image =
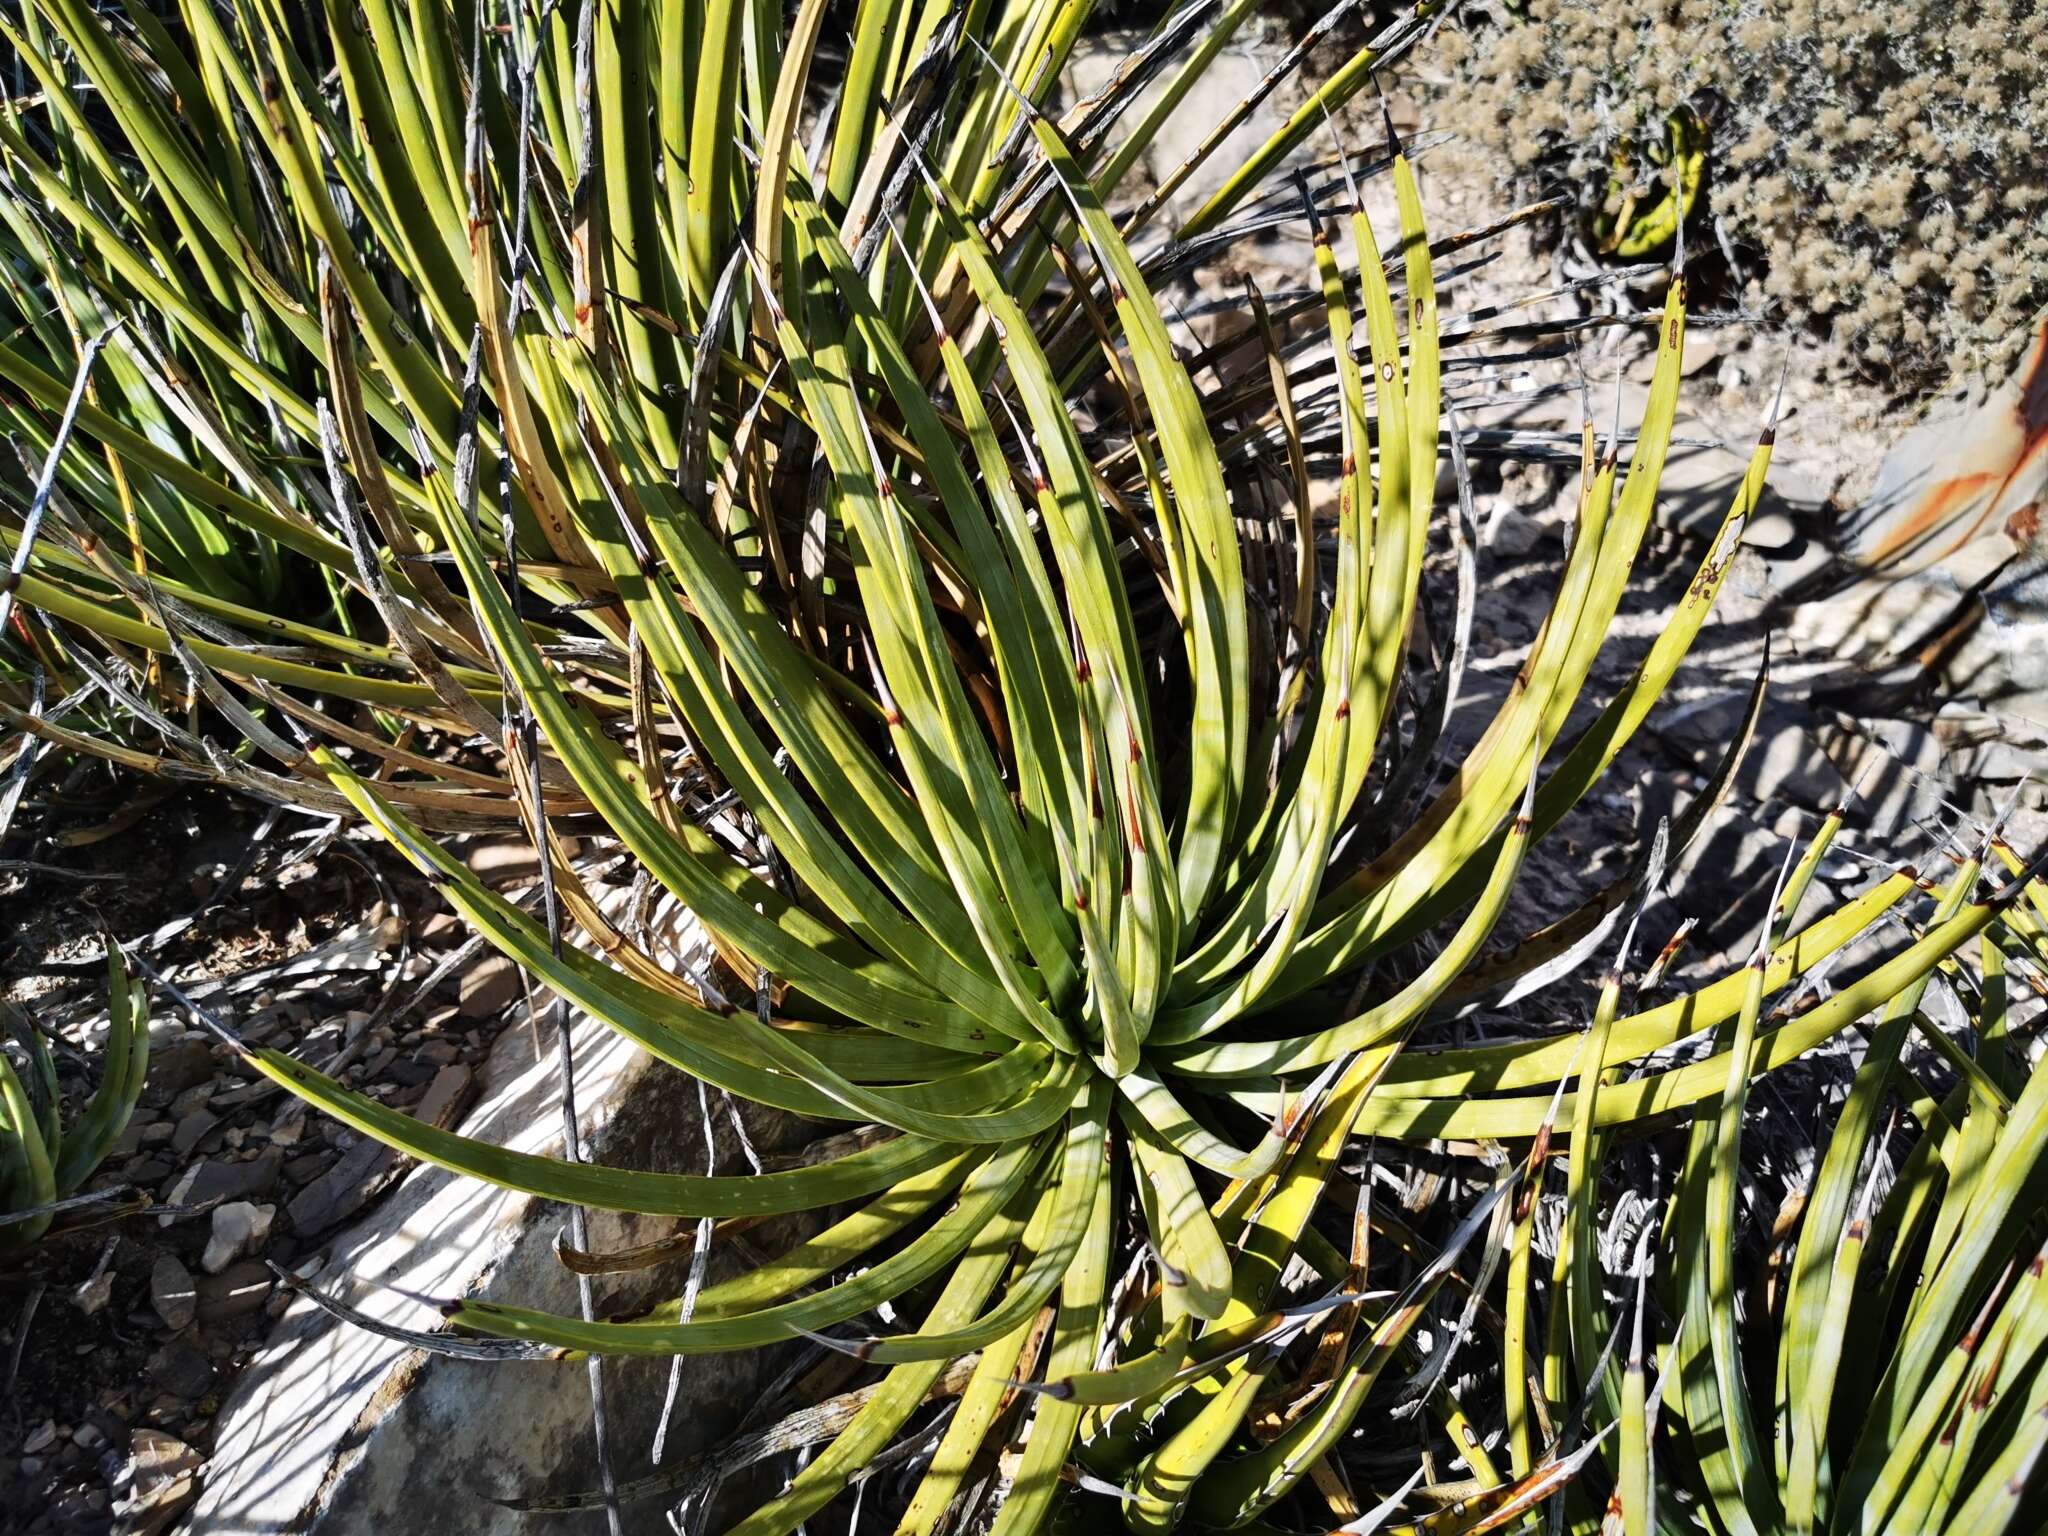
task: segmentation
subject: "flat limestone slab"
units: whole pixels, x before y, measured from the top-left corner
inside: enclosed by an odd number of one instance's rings
[[[510,1536],[539,1529],[603,1530],[603,1514],[524,1517],[490,1502],[494,1496],[579,1491],[597,1486],[587,1369],[583,1362],[470,1362],[435,1356],[336,1321],[301,1296],[239,1379],[217,1422],[217,1442],[189,1528],[196,1536],[266,1536],[287,1532],[339,1536]],[[566,1208],[420,1166],[367,1219],[331,1239],[313,1285],[378,1320],[418,1331],[438,1328],[438,1314],[420,1299],[470,1294],[572,1314],[577,1306],[574,1277],[552,1257]],[[694,1083],[585,1018],[574,1027],[579,1122],[589,1155],[606,1164],[682,1172],[704,1172],[703,1133]],[[534,1032],[521,1022],[503,1031],[484,1066],[480,1100],[460,1130],[524,1151],[559,1156],[562,1126],[557,1058],[551,1035],[536,1062]],[[778,1354],[743,1353],[686,1360],[664,1464],[727,1435],[780,1362]],[[651,1358],[605,1362],[611,1443],[620,1481],[645,1474],[670,1362]],[[681,1288],[681,1264],[598,1280],[599,1316]],[[591,1213],[589,1239],[598,1251],[654,1240],[677,1230],[672,1220]],[[804,1139],[803,1122],[744,1104],[749,1139],[764,1153]],[[719,1172],[746,1171],[731,1118],[712,1095]],[[625,1509],[627,1531],[666,1533],[660,1500]]]

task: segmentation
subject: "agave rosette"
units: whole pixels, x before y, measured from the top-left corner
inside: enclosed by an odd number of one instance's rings
[[[63,1115],[56,1063],[45,1037],[10,1006],[9,1018],[27,1070],[18,1073],[6,1052],[0,1052],[0,1219],[0,1261],[33,1246],[98,1169],[125,1131],[145,1084],[149,1051],[148,1011],[145,985],[131,980],[118,946],[110,946],[108,961],[108,1030],[99,1051],[100,1077],[89,1100],[67,1125]]]
[[[1858,1003],[1877,1014],[1810,1178],[1794,1183],[1771,1231],[1743,1160],[1749,1081],[1744,1069],[1786,1007],[1766,1011],[1766,962],[1841,822],[1830,816],[1783,883],[1744,983],[1742,1004],[1716,1037],[1728,1057],[1717,1093],[1700,1103],[1661,1216],[1645,1223],[1633,1255],[1602,1265],[1602,1165],[1607,1148],[1586,1105],[1612,1091],[1595,1071],[1580,1075],[1566,1206],[1539,1337],[1531,1324],[1531,1215],[1525,1208],[1512,1239],[1503,1367],[1512,1470],[1524,1474],[1541,1461],[1539,1423],[1564,1421],[1582,1404],[1580,1462],[1599,1458],[1574,1491],[1572,1527],[1632,1536],[1707,1524],[1728,1532],[1982,1533],[2038,1529],[2042,1513],[2038,1472],[2048,1441],[2048,1324],[2042,1303],[2048,1073],[2016,1024],[2026,990],[2014,985],[2040,947],[2048,907],[2035,898],[1982,929],[1966,953],[1941,962],[1953,1008],[1930,1007],[1931,975],[1905,966]],[[1997,832],[1924,889],[1933,909],[1918,939],[1965,911],[1995,849],[2005,875],[2021,867]],[[1611,979],[1593,1030],[1612,1014]]]
[[[1382,1308],[1311,1223],[1349,1137],[1520,1141],[1565,1113],[1591,1131],[1665,1118],[1828,1037],[1986,930],[2014,895],[1952,903],[1916,944],[1816,1006],[1694,1062],[1574,1095],[1551,1090],[1744,1017],[1749,988],[1792,985],[1916,890],[1907,871],[1769,946],[1760,968],[1604,1025],[1588,1065],[1578,1036],[1441,1052],[1403,1049],[1430,1010],[1573,959],[1629,896],[1627,879],[1507,954],[1481,958],[1525,856],[1598,779],[1653,706],[1706,620],[1764,480],[1767,433],[1689,587],[1628,682],[1570,741],[1560,739],[1623,598],[1673,431],[1686,321],[1682,276],[1657,317],[1655,375],[1626,466],[1585,431],[1574,536],[1547,620],[1490,726],[1429,794],[1449,689],[1408,677],[1447,432],[1436,264],[1403,148],[1305,178],[1316,290],[1239,336],[1268,366],[1206,393],[1168,332],[1155,290],[1225,241],[1300,217],[1299,195],[1266,180],[1428,22],[1410,15],[1366,43],[1162,241],[1150,238],[1172,193],[1312,50],[1305,42],[1160,186],[1114,217],[1121,182],[1252,7],[1193,5],[1168,17],[1100,94],[1056,116],[1048,106],[1089,4],[860,5],[835,85],[814,81],[826,7],[659,0],[536,10],[370,0],[297,17],[267,0],[107,16],[76,0],[38,0],[4,31],[44,90],[0,121],[0,201],[25,328],[0,348],[1,409],[48,482],[1,523],[36,660],[90,674],[162,733],[156,753],[76,736],[1,698],[0,718],[70,746],[368,818],[488,937],[550,989],[674,1067],[765,1106],[895,1133],[826,1162],[745,1178],[661,1174],[516,1153],[415,1122],[277,1052],[251,1050],[257,1069],[363,1132],[441,1166],[576,1205],[727,1222],[808,1210],[844,1213],[761,1268],[624,1322],[459,1302],[453,1323],[533,1351],[678,1355],[832,1335],[885,1374],[841,1436],[736,1530],[794,1530],[901,1430],[954,1359],[979,1355],[902,1530],[935,1530],[999,1425],[1029,1415],[998,1531],[1039,1530],[1079,1465],[1116,1486],[1134,1528],[1247,1523],[1289,1496],[1346,1432],[1486,1210]],[[558,818],[596,818],[704,926],[738,975],[773,977],[774,1009],[734,1009],[617,933],[559,852]],[[518,817],[544,850],[576,944],[487,888],[433,834]],[[677,737],[743,804],[790,877],[771,883],[676,809]],[[218,544],[315,573],[326,616],[277,616],[217,582],[199,553]],[[1309,1317],[1337,1344],[1260,1431],[1248,1426]],[[1391,178],[1399,219],[1391,254],[1346,183],[1370,170]],[[162,699],[183,687],[249,744],[224,754]],[[1525,1500],[1557,1483],[1549,1463],[1496,1471],[1467,1435],[1473,1466]],[[1336,1287],[1304,1308],[1282,1277],[1301,1253]],[[1441,927],[1441,947],[1360,991],[1358,977]],[[1149,1286],[1116,1289],[1131,1231],[1149,1251]],[[76,368],[88,339],[118,325],[102,374]]]

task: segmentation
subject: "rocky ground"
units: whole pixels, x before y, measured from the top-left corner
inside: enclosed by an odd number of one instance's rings
[[[1731,803],[1650,918],[1656,943],[1688,917],[1699,924],[1690,952],[1702,967],[1743,947],[1782,846],[1858,781],[1864,800],[1822,885],[1853,890],[1868,859],[1925,856],[1952,822],[1951,803],[1981,813],[2032,769],[1989,748],[2012,738],[1980,702],[1859,688],[1837,597],[1796,595],[1831,560],[1830,533],[1878,484],[1880,461],[1907,425],[1896,402],[1840,382],[1826,358],[1722,314],[1709,296],[1689,349],[1681,440],[1618,630],[1588,689],[1595,704],[1618,688],[1687,582],[1785,378],[1773,487],[1711,625],[1657,716],[1527,871],[1513,919],[1524,930],[1557,915],[1625,869],[1656,822],[1697,792],[1718,760],[1770,643],[1771,701]],[[162,1210],[72,1231],[0,1279],[0,1527],[30,1531],[162,1530],[179,1518],[204,1476],[221,1400],[288,1304],[269,1266],[312,1273],[335,1234],[373,1209],[405,1173],[399,1158],[300,1107],[254,1075],[159,991],[144,1105],[93,1186],[139,1189]],[[407,1111],[445,1126],[460,1122],[495,1039],[527,1018],[519,976],[507,961],[467,949],[460,926],[395,858],[365,839],[216,799],[138,804],[130,788],[80,784],[77,805],[0,873],[0,968],[10,1001],[63,1044],[67,1073],[80,1073],[104,1019],[95,960],[108,927],[249,1039],[290,1052]],[[1532,639],[1560,569],[1574,468],[1539,455],[1476,458],[1478,601],[1466,695],[1452,731],[1475,735]],[[1641,405],[1650,351],[1638,326],[1587,329],[1572,356],[1495,359],[1458,376],[1468,427],[1537,436],[1577,431],[1583,377],[1597,423],[1632,422]],[[1507,304],[1584,277],[1556,227],[1533,224],[1446,284],[1446,314]],[[1278,240],[1235,253],[1188,296],[1190,332],[1206,343],[1244,323],[1232,297],[1248,272],[1272,295],[1304,282],[1305,244]],[[1505,211],[1498,171],[1452,141],[1417,140],[1426,194],[1437,229],[1473,228]],[[1255,31],[1185,116],[1194,123],[1258,80],[1274,44]],[[1652,295],[1650,276],[1564,294],[1536,312],[1621,316]],[[508,892],[531,880],[530,856],[508,842],[480,842],[470,861]],[[1421,72],[1394,99],[1409,131],[1445,126],[1446,99]],[[1794,1126],[1809,1127],[1829,1077],[1819,1069],[1801,1089],[1774,1089]],[[1339,130],[1361,143],[1377,131],[1378,105],[1341,115]],[[2030,847],[2048,833],[2028,790],[2014,841]],[[1437,593],[1453,589],[1448,548],[1431,565]],[[1514,1021],[1479,1019],[1446,1030],[1498,1029]]]
[[[196,1489],[191,1473],[210,1454],[213,1418],[237,1372],[286,1306],[270,1269],[316,1266],[325,1240],[373,1205],[404,1173],[404,1160],[306,1108],[258,1076],[157,990],[147,1084],[135,1118],[88,1189],[139,1192],[156,1205],[149,1216],[90,1224],[44,1241],[28,1265],[0,1273],[0,1369],[7,1383],[0,1435],[0,1504],[8,1530],[103,1531],[124,1506],[130,1530],[155,1529]],[[116,837],[81,843],[86,817],[35,852],[67,873],[11,874],[0,903],[9,1003],[62,1043],[66,1075],[83,1069],[105,1024],[100,933],[109,926],[199,1005],[231,1021],[245,1040],[287,1051],[388,1103],[443,1126],[458,1121],[475,1093],[475,1074],[498,1033],[523,1014],[523,984],[509,961],[463,949],[464,932],[417,878],[377,846],[289,817],[268,823],[261,808],[211,798],[167,803]],[[509,890],[532,878],[531,856],[507,844],[477,845],[471,862]]]

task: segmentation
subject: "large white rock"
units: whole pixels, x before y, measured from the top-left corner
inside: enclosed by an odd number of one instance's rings
[[[281,1531],[366,1536],[530,1534],[533,1522],[489,1502],[494,1497],[597,1486],[586,1366],[580,1362],[479,1363],[434,1356],[334,1320],[301,1296],[239,1380],[217,1423],[217,1443],[189,1529],[197,1536],[267,1536]],[[420,1167],[367,1220],[332,1239],[312,1284],[379,1320],[418,1331],[440,1326],[435,1309],[414,1298],[473,1294],[570,1313],[577,1307],[574,1279],[552,1256],[565,1208]],[[701,1173],[705,1156],[694,1084],[586,1019],[575,1025],[578,1100],[584,1136],[596,1160],[621,1165]],[[505,1029],[484,1068],[483,1096],[461,1130],[528,1152],[560,1154],[561,1124],[558,1071],[551,1039],[535,1062],[532,1033],[522,1021]],[[783,1357],[774,1351],[687,1360],[665,1462],[727,1435]],[[643,1474],[669,1366],[665,1359],[605,1363],[612,1441],[620,1480]],[[680,1288],[678,1264],[599,1280],[600,1315]],[[599,1250],[655,1240],[676,1229],[671,1221],[592,1213],[589,1240]],[[763,1152],[804,1135],[802,1122],[745,1106],[751,1140]],[[727,1116],[713,1097],[720,1172],[746,1169]],[[628,1531],[666,1532],[660,1502],[626,1509]]]

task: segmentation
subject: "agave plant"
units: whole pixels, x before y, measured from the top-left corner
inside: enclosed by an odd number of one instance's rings
[[[130,980],[118,946],[108,945],[109,1030],[101,1050],[101,1079],[83,1111],[67,1126],[62,1119],[56,1065],[43,1034],[23,1024],[14,1035],[26,1058],[27,1082],[5,1052],[0,1052],[0,1260],[30,1247],[49,1230],[59,1203],[72,1197],[94,1173],[127,1126],[145,1083],[149,1043],[146,984]]]
[[[1603,1140],[1586,1132],[1588,1098],[1606,1096],[1598,1073],[1581,1074],[1567,1212],[1554,1266],[1540,1370],[1526,1331],[1508,1330],[1509,1419],[1518,1470],[1528,1458],[1535,1399],[1561,1420],[1576,1400],[1590,1404],[1585,1431],[1599,1445],[1607,1492],[1603,1520],[1599,1474],[1582,1476],[1574,1528],[1629,1534],[1708,1527],[1731,1532],[1975,1533],[2038,1529],[2043,1513],[2035,1475],[2048,1442],[2048,1318],[2041,1301],[2048,1072],[2015,1030],[2008,956],[2038,954],[2045,908],[2035,901],[1978,934],[1979,967],[1943,964],[1966,1022],[1959,1044],[1922,1003],[1930,977],[1908,983],[1884,1003],[1812,1178],[1792,1191],[1772,1231],[1739,1216],[1747,1075],[1731,1065],[1716,1096],[1699,1107],[1665,1219],[1644,1229],[1633,1280],[1601,1274],[1598,1194]],[[1765,1015],[1767,954],[1840,822],[1831,817],[1785,886],[1757,949],[1740,1010],[1720,1028],[1732,1064],[1766,1038],[1761,1026],[1799,1006],[1796,994]],[[2019,863],[1996,835],[1939,883],[1925,882],[1936,925],[1965,909],[1994,847],[2011,869]],[[1528,1317],[1527,1222],[1519,1229],[1508,1316]],[[1624,1319],[1609,1311],[1609,1285],[1635,1292]],[[1930,1047],[1915,1070],[1905,1049],[1916,1034]],[[1919,1130],[1903,1142],[1891,1134],[1902,1112]],[[1651,1301],[1672,1321],[1661,1346]],[[1953,1082],[1937,1096],[1921,1085],[1927,1075]],[[1628,1342],[1618,1357],[1609,1344],[1625,1320]],[[1738,1274],[1740,1253],[1771,1256]]]
[[[825,5],[622,0],[570,8],[331,0],[316,17],[259,0],[122,14],[39,0],[5,34],[44,88],[0,127],[16,289],[110,328],[127,371],[91,381],[85,343],[43,324],[0,346],[1,409],[46,471],[6,531],[37,655],[147,712],[169,764],[370,821],[489,939],[557,994],[681,1071],[768,1107],[893,1133],[811,1165],[739,1179],[664,1174],[518,1154],[415,1122],[277,1052],[248,1049],[254,1068],[366,1134],[446,1168],[573,1204],[718,1223],[831,1211],[816,1234],[750,1273],[624,1321],[458,1301],[450,1322],[508,1355],[687,1354],[824,1338],[884,1373],[840,1436],[736,1531],[790,1532],[840,1494],[963,1356],[976,1363],[900,1529],[933,1531],[1003,1433],[1024,1435],[995,1529],[1039,1531],[1072,1487],[1108,1485],[1133,1529],[1246,1525],[1282,1503],[1340,1441],[1505,1185],[1383,1307],[1312,1222],[1351,1137],[1510,1143],[1536,1137],[1573,1073],[1616,1071],[1688,1035],[1751,1021],[1707,1060],[1561,1099],[1589,1135],[1665,1118],[1842,1031],[1983,933],[2015,898],[1958,899],[1904,951],[1759,1037],[1747,992],[1796,984],[1918,889],[1906,871],[1769,947],[1761,967],[1580,1035],[1441,1052],[1407,1049],[1425,1017],[1574,961],[1638,883],[1627,878],[1510,951],[1483,956],[1522,864],[1639,729],[1707,618],[1768,467],[1767,432],[1686,593],[1625,685],[1565,741],[1650,522],[1676,410],[1686,322],[1682,273],[1655,317],[1655,381],[1626,468],[1585,429],[1573,540],[1546,623],[1491,724],[1462,760],[1441,762],[1457,631],[1420,613],[1441,462],[1464,452],[1445,392],[1436,264],[1477,233],[1432,241],[1404,146],[1305,166],[1295,188],[1265,184],[1428,20],[1390,23],[1170,231],[1159,220],[1175,193],[1335,25],[1326,21],[1161,184],[1123,207],[1126,176],[1252,7],[1194,4],[1168,17],[1097,98],[1051,107],[1089,4],[860,5],[827,85]],[[1307,216],[1315,289],[1191,361],[1169,333],[1157,292],[1233,240]],[[121,533],[130,484],[318,567],[338,601],[320,622],[255,609]],[[720,975],[677,975],[605,921],[555,835],[561,816],[595,817],[714,937]],[[516,816],[541,850],[554,899],[543,922],[486,889],[435,833]],[[728,786],[787,871],[768,876],[677,811],[684,756]],[[1498,1472],[1470,1434],[1460,1447],[1506,1514],[1559,1485],[1554,1459]],[[1360,176],[1391,179],[1399,230],[1391,255],[1355,191]],[[1194,379],[1241,351],[1256,364],[1218,390]],[[1689,839],[1725,790],[1734,753],[1680,830]],[[1334,1287],[1297,1306],[1297,1255]],[[45,735],[60,728],[1,701],[0,718]]]
[[[1642,153],[1632,142],[1618,143],[1603,205],[1593,222],[1600,250],[1624,258],[1634,258],[1661,249],[1677,238],[1682,224],[1694,212],[1704,182],[1709,150],[1709,130],[1700,116],[1688,106],[1681,106],[1667,115],[1668,141],[1652,140]],[[1645,182],[1669,182],[1646,199],[1641,189]]]

